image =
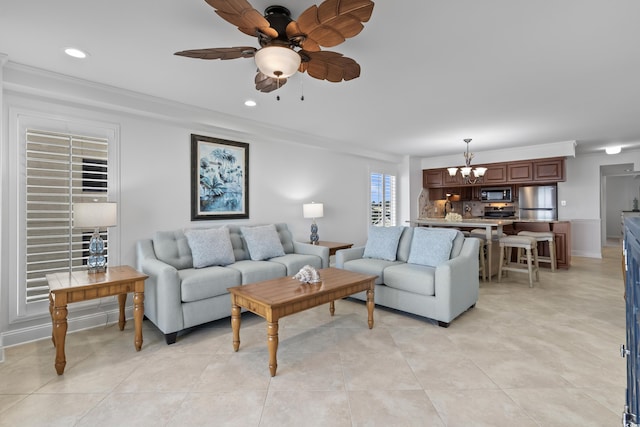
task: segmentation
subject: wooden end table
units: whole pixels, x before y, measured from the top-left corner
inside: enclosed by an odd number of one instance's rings
[[[111,296],[118,296],[119,308],[119,327],[122,332],[126,323],[124,309],[127,293],[133,292],[134,314],[135,329],[134,344],[137,351],[141,350],[143,340],[142,335],[142,326],[144,310],[144,281],[148,276],[143,274],[128,266],[118,266],[116,267],[108,267],[105,272],[95,273],[89,273],[85,270],[72,272],[48,274],[46,276],[50,291],[49,296],[52,321],[52,340],[56,349],[55,368],[59,376],[63,374],[66,364],[65,352],[64,348],[67,329],[67,304],[70,303]]]
[[[319,241],[318,240],[317,245],[327,247],[329,248],[329,252],[330,256],[335,255],[338,250],[351,248],[354,245],[351,243],[344,243],[325,241]]]
[[[329,310],[332,317],[335,311],[334,301],[365,290],[367,295],[368,325],[370,330],[373,326],[374,296],[375,276],[362,274],[334,268],[319,269],[321,283],[305,284],[289,276],[245,285],[227,288],[231,295],[232,309],[231,321],[233,336],[233,350],[238,352],[240,344],[241,307],[244,308],[264,318],[267,323],[267,343],[269,354],[269,366],[271,377],[275,376],[277,367],[278,329],[278,320],[282,317],[330,302]]]

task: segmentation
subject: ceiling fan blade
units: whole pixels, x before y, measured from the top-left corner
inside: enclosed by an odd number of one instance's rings
[[[257,90],[264,93],[268,93],[280,88],[281,87],[286,84],[287,80],[286,78],[277,79],[268,76],[259,71],[258,71],[254,79]]]
[[[370,18],[375,3],[370,0],[326,0],[318,6],[312,6],[303,12],[297,20],[297,26],[287,27],[287,36],[292,39],[297,31],[321,46],[330,47],[340,44],[347,38],[354,37],[364,28],[361,22],[367,22]],[[306,45],[302,46],[307,50]]]
[[[302,72],[306,71],[311,77],[322,80],[326,80],[332,82],[338,82],[351,80],[360,76],[360,65],[353,59],[346,57],[339,53],[327,51],[313,52],[302,51],[302,54],[307,56],[309,60],[302,63],[299,70]]]
[[[238,27],[241,32],[251,36],[256,36],[260,33],[264,34],[271,38],[278,38],[278,33],[275,29],[271,28],[269,23],[266,18],[245,0],[205,0],[208,4],[216,9],[216,13],[225,20]]]
[[[203,49],[187,50],[174,53],[176,55],[193,58],[205,59],[209,60],[214,59],[218,59],[225,60],[241,58],[250,58],[254,56],[257,49],[253,47],[232,47],[230,48],[213,48]]]

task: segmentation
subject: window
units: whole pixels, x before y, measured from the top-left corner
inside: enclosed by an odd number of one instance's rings
[[[108,191],[108,139],[30,129],[25,130],[25,181],[24,190],[26,206],[24,220],[27,227],[21,241],[25,248],[24,265],[25,288],[24,297],[27,304],[48,299],[48,287],[45,274],[84,268],[88,254],[88,238],[92,234],[86,230],[72,228],[72,203],[95,201],[106,202]],[[108,247],[108,230],[101,230],[103,236]]]
[[[388,175],[380,173],[370,173],[370,224],[376,226],[396,226],[396,177],[392,175]]]

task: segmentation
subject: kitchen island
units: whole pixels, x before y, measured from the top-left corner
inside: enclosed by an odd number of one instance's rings
[[[493,264],[494,254],[496,251],[492,250],[493,242],[493,235],[501,236],[503,233],[503,227],[512,225],[514,221],[501,219],[464,218],[459,221],[448,221],[443,218],[420,218],[410,222],[415,226],[440,227],[471,228],[484,228],[487,245],[487,264],[489,281],[491,281],[491,277],[494,272]],[[496,232],[492,232],[495,228]]]

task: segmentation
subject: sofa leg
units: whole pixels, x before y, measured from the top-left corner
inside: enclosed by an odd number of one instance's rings
[[[172,333],[166,334],[165,335],[165,340],[167,345],[170,345],[175,343],[177,338],[177,332]]]
[[[448,328],[450,324],[450,323],[445,322],[441,321],[438,321],[438,326],[445,328]]]

